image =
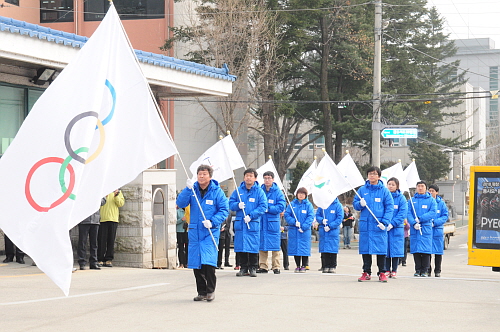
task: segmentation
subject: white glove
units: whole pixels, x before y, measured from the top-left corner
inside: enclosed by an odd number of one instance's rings
[[[416,217],[415,220],[416,223],[420,223],[420,221],[418,217]]]
[[[360,199],[360,204],[362,207],[366,207],[367,203],[366,205],[366,200],[363,198]]]
[[[186,187],[191,190],[193,187],[193,183],[192,179],[187,179],[186,183]]]
[[[329,220],[325,219],[323,221],[323,225],[327,225],[327,221]]]
[[[205,227],[205,228],[209,229],[212,228],[212,224],[210,220],[203,220],[202,222]]]
[[[330,227],[329,226],[325,226],[324,229],[325,232],[329,232],[330,231]]]
[[[244,218],[245,223],[249,223],[251,221],[251,217],[248,215],[247,214]]]
[[[299,228],[298,231],[301,233],[305,232],[303,230]]]
[[[300,222],[296,221],[295,226],[299,228],[300,228],[301,225]]]
[[[421,229],[421,225],[418,223],[417,222],[414,226],[414,229],[419,230]]]
[[[390,223],[387,227],[387,231],[390,231],[393,227],[392,223],[391,225]]]
[[[238,205],[239,209],[241,209],[241,210],[245,209],[245,203],[244,202],[240,202]]]
[[[384,230],[385,230],[385,226],[381,223],[378,223],[377,226],[379,229]]]

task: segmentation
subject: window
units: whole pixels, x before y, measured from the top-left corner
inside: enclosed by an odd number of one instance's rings
[[[321,136],[314,142],[310,144],[309,145],[309,150],[312,150],[324,148],[325,144],[325,141],[324,136]],[[309,140],[313,139],[319,136],[321,134],[315,133],[311,134],[309,134]]]
[[[5,0],[6,3],[12,4],[18,6],[19,6],[19,0]]]
[[[0,156],[4,153],[14,138],[18,131],[28,112],[43,92],[43,90],[37,90],[26,88],[0,84]]]
[[[73,0],[40,0],[40,22],[43,23],[69,22],[71,22],[74,20],[73,5]]]
[[[122,20],[153,19],[164,18],[165,6],[165,0],[114,0],[114,5]],[[84,21],[99,21],[103,19],[107,10],[109,7],[109,0],[86,0],[84,7],[85,12],[84,17]]]

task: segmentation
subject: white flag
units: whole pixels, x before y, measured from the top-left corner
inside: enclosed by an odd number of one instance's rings
[[[324,209],[328,208],[337,196],[352,189],[352,187],[326,152],[325,155],[319,163],[315,173],[312,191],[313,200],[316,205]]]
[[[176,148],[162,124],[149,88],[127,39],[115,8],[112,4],[106,16],[93,35],[39,99],[27,117],[14,140],[0,161],[0,172],[2,176],[0,190],[0,226],[15,244],[33,258],[39,268],[43,271],[68,295],[70,286],[73,263],[73,254],[68,231],[81,221],[99,209],[101,198],[131,181],[142,171],[176,153]]]
[[[213,145],[194,162],[190,166],[190,170],[193,175],[193,181],[196,181],[197,177],[197,173],[196,172],[199,165],[208,165],[212,167],[214,171],[212,178],[220,182],[228,179],[234,176],[233,170],[246,167],[241,156],[230,134],[228,135]]]
[[[415,162],[416,161],[412,161],[412,163],[408,166],[406,168],[403,173],[405,178],[406,182],[408,188],[415,188],[418,181],[419,183],[420,179]]]
[[[365,180],[359,171],[359,170],[352,158],[348,152],[344,157],[337,166],[342,174],[345,176],[346,180],[350,183],[351,187],[349,190],[356,188],[365,184]]]
[[[394,177],[398,179],[399,181],[399,188],[402,193],[406,191],[409,191],[409,188],[406,182],[406,177],[404,174],[404,172],[400,161],[392,166],[386,169],[382,170],[382,174],[381,179],[383,183],[387,186],[387,182],[390,178]]]
[[[306,188],[309,194],[310,193],[311,193],[314,181],[315,172],[317,167],[317,162],[315,159],[312,164],[309,167],[304,173],[301,178],[295,190],[294,195],[296,195],[298,189],[302,187]]]
[[[267,162],[256,170],[258,174],[257,178],[257,182],[262,185],[263,183],[264,185],[263,174],[267,171],[269,171],[273,172],[274,176],[274,181],[280,189],[284,191],[285,190],[281,180],[280,179],[278,173],[272,160],[273,159],[269,159]]]

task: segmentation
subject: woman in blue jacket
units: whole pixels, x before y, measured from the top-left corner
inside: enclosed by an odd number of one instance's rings
[[[432,254],[434,254],[435,265],[434,269],[435,277],[440,277],[441,269],[442,257],[444,253],[444,225],[448,219],[448,210],[445,201],[438,195],[439,191],[439,187],[435,184],[429,186],[429,192],[436,201],[437,205],[436,216],[433,221],[433,225],[432,228],[433,232],[432,243]],[[430,265],[429,272],[428,271],[430,277],[432,271],[432,267]]]
[[[308,265],[308,258],[311,252],[311,226],[314,220],[314,210],[312,205],[307,198],[308,193],[306,189],[302,187],[297,190],[296,199],[293,200],[287,208],[285,212],[285,219],[289,226],[288,233],[288,254],[295,257],[296,267],[295,272],[305,273]]]
[[[427,185],[425,181],[418,181],[416,188],[417,191],[409,204],[407,218],[410,225],[410,253],[413,253],[415,264],[415,277],[427,277],[430,266],[430,256],[432,252],[432,220],[435,219],[437,206],[436,201],[427,190]]]
[[[397,270],[399,263],[399,258],[404,257],[404,247],[405,243],[404,238],[404,222],[406,218],[408,206],[406,198],[399,190],[399,180],[394,177],[387,180],[387,186],[394,200],[394,211],[392,219],[387,227],[388,235],[388,247],[385,264],[386,275],[391,278],[396,278],[397,274]]]
[[[326,210],[318,207],[316,214],[316,220],[319,224],[319,252],[321,253],[323,273],[335,273],[337,265],[337,256],[339,248],[340,232],[340,226],[342,222],[344,214],[342,207],[337,197]]]

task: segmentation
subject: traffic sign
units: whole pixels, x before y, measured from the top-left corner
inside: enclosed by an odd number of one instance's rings
[[[417,138],[418,136],[418,129],[416,128],[385,128],[381,133],[383,138]]]

